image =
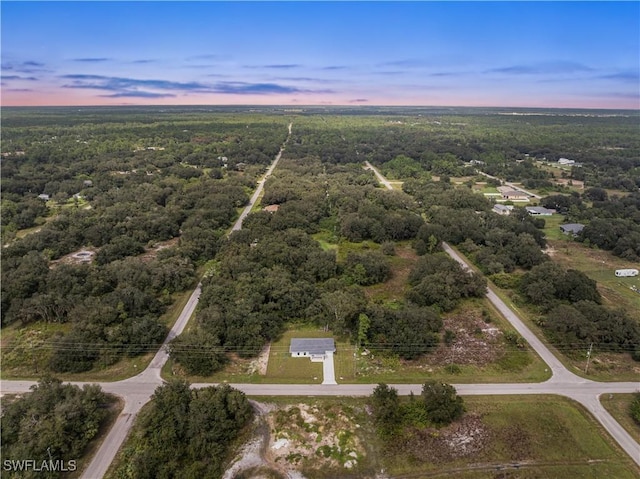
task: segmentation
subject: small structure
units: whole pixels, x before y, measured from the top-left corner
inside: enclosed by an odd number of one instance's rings
[[[532,207],[525,207],[526,211],[532,216],[550,216],[555,213],[555,210],[542,207],[538,206],[534,206]]]
[[[640,270],[636,269],[621,269],[615,271],[615,276],[618,277],[633,277],[638,276]]]
[[[308,357],[315,362],[324,361],[328,356],[333,354],[336,350],[335,343],[333,338],[292,338],[290,345],[290,353],[292,357]]]
[[[43,194],[38,195],[38,198],[45,201],[49,201],[50,199],[50,195],[46,194],[43,193]]]
[[[501,193],[502,199],[506,200],[515,201],[529,201],[528,195],[522,192],[509,187],[504,186],[500,186],[496,189]]]
[[[560,165],[571,165],[575,164],[575,160],[571,160],[566,158],[560,158],[557,163]]]
[[[563,224],[559,226],[561,230],[564,234],[572,234],[573,236],[577,236],[584,228],[584,224]]]
[[[493,207],[492,211],[498,214],[503,215],[509,215],[513,209],[513,205],[509,205],[495,204]]]

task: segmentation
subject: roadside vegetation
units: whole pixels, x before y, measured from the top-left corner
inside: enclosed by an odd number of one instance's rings
[[[640,442],[640,391],[632,394],[605,394],[600,397],[600,401],[605,408],[626,430],[637,442]]]
[[[96,385],[86,385],[82,388],[69,384],[63,384],[58,378],[46,377],[31,388],[31,392],[15,397],[4,397],[2,401],[1,429],[2,441],[3,477],[23,479],[41,477],[53,478],[64,477],[78,477],[94,445],[106,432],[121,408],[116,398],[106,394]],[[33,461],[34,466],[25,466],[25,461]]]
[[[382,472],[389,477],[461,477],[468,478],[505,477],[547,478],[568,477],[606,477],[635,478],[639,471],[629,458],[613,444],[587,412],[570,400],[549,396],[468,396],[460,399],[445,383],[426,384],[427,393],[404,398],[394,395],[392,387],[382,386],[368,399],[341,398],[255,398],[259,421],[243,446],[238,448],[230,467],[238,477],[248,477],[259,471],[266,477],[283,478],[300,473],[309,478],[372,477]],[[429,419],[434,411],[444,411],[446,417],[456,417],[451,422]],[[438,394],[436,402],[428,399],[432,387],[441,388],[446,394]],[[460,402],[464,410],[460,416]]]
[[[220,477],[224,471],[230,453],[243,429],[249,424],[253,414],[251,406],[243,393],[233,389],[227,385],[196,390],[191,390],[188,383],[181,381],[172,381],[157,388],[150,402],[142,411],[134,429],[106,476],[111,478],[152,479],[160,477]]]

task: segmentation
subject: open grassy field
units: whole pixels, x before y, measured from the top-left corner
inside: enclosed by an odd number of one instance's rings
[[[388,472],[395,477],[423,472],[422,477],[440,477],[451,476],[469,478],[501,477],[508,478],[582,478],[586,477],[637,478],[640,471],[624,453],[618,449],[591,416],[578,405],[567,399],[551,396],[465,397],[469,427],[450,426],[426,435],[417,434],[407,442],[400,441],[385,451],[384,460]]]
[[[566,223],[563,215],[557,214],[552,215],[543,217],[545,223],[544,232],[546,236],[547,240],[557,240],[567,242],[573,242],[572,237],[566,235],[560,230],[559,226]]]
[[[630,414],[629,409],[634,396],[634,394],[608,394],[600,396],[600,401],[605,408],[624,428],[639,444],[640,442],[640,425],[634,421]]]
[[[474,396],[464,398],[467,413],[460,420],[440,428],[407,426],[404,433],[384,440],[376,434],[371,413],[364,398],[252,398],[265,404],[271,432],[265,451],[263,466],[268,469],[276,466],[280,473],[302,472],[309,479],[348,477],[355,479],[372,477],[383,468],[388,477],[401,478],[453,477],[460,478],[588,478],[592,477],[621,479],[638,477],[640,471],[626,454],[619,449],[589,414],[579,405],[567,399],[553,396]],[[352,457],[357,463],[348,468],[343,465]],[[337,423],[344,434],[333,434]],[[339,454],[343,449],[350,451],[349,455]]]

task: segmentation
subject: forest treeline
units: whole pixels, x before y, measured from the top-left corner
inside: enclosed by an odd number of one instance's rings
[[[382,283],[389,278],[393,242],[397,240],[413,240],[424,225],[416,204],[407,193],[380,189],[368,184],[360,185],[362,166],[324,164],[317,159],[307,158],[302,161],[286,157],[282,160],[272,178],[267,181],[262,204],[278,204],[276,212],[259,211],[248,216],[241,231],[234,232],[219,252],[210,273],[204,280],[196,317],[196,328],[173,341],[170,347],[172,357],[191,374],[207,375],[223,367],[230,352],[245,356],[255,356],[270,341],[279,337],[289,322],[304,322],[355,339],[360,336],[362,346],[375,346],[408,358],[414,358],[432,349],[440,340],[442,324],[440,313],[451,310],[462,298],[484,296],[487,284],[480,276],[466,274],[459,265],[434,249],[433,254],[417,263],[412,273],[411,285],[401,306],[394,308],[374,303],[365,295],[362,287]],[[334,248],[323,248],[313,235],[318,232],[333,235],[335,240],[359,243],[368,240],[378,245],[349,252],[338,257]]]
[[[39,346],[47,350],[45,369],[80,372],[156,349],[168,330],[159,319],[179,294],[195,284],[198,268],[208,264],[195,329],[170,345],[173,357],[193,374],[206,374],[223,366],[230,352],[254,356],[266,342],[278,337],[288,321],[305,321],[409,358],[424,354],[441,340],[441,313],[450,311],[466,298],[483,296],[486,284],[480,275],[467,275],[440,251],[443,240],[457,246],[486,274],[511,284],[524,300],[536,304],[523,285],[523,272],[546,267],[544,221],[516,208],[512,216],[496,216],[488,199],[448,180],[453,175],[476,175],[476,168],[543,189],[549,176],[533,160],[569,157],[583,163],[568,174],[576,179],[583,174],[589,186],[582,194],[550,195],[541,204],[558,209],[569,221],[587,224],[578,240],[634,261],[640,256],[638,173],[639,139],[633,134],[637,116],[594,117],[474,115],[395,114],[326,116],[323,112],[305,114],[209,113],[187,109],[177,112],[88,110],[80,112],[11,110],[3,119],[2,196],[2,325],[60,324],[64,326]],[[537,306],[553,337],[562,342],[603,341],[625,351],[638,339],[635,330],[624,325],[607,337],[613,323],[628,325],[628,313],[610,313],[591,292],[588,278],[563,271],[583,294],[577,299],[550,290]],[[414,265],[399,309],[369,301],[362,289],[389,280],[395,242],[409,241],[422,258]],[[225,235],[255,186],[257,179],[282,145],[290,121],[296,122],[281,163],[266,184],[262,205],[278,205],[277,212],[255,211],[246,219],[243,230]],[[368,159],[390,177],[404,179],[403,191],[381,189],[372,173],[361,168]],[[587,313],[585,301],[604,312],[595,331],[581,326]],[[555,308],[571,306],[572,325],[563,330],[554,319]],[[92,263],[70,261],[69,254],[85,250],[95,254]],[[610,195],[603,189],[613,181],[630,195]],[[361,248],[331,248],[339,244],[366,244]]]
[[[2,324],[57,323],[67,326],[38,346],[46,353],[35,365],[58,372],[79,372],[111,365],[124,356],[134,356],[156,350],[168,331],[159,319],[178,294],[194,285],[197,267],[214,257],[239,208],[245,205],[259,175],[276,154],[288,132],[285,119],[244,117],[170,119],[135,123],[121,115],[114,118],[107,115],[100,121],[90,118],[70,126],[50,124],[29,128],[10,116],[3,122],[2,195]],[[83,262],[68,256],[75,252],[92,255],[92,261]],[[16,232],[35,226],[34,230],[21,235]]]

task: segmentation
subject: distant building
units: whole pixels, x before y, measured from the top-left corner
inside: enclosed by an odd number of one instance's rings
[[[38,198],[43,200],[45,201],[49,201],[50,199],[50,195],[46,194],[43,193],[43,194],[38,195]]]
[[[575,160],[571,160],[566,158],[561,158],[558,160],[558,164],[561,165],[571,165],[575,164]]]
[[[506,200],[515,201],[528,201],[529,199],[528,195],[522,192],[509,187],[503,186],[498,186],[497,189],[500,192],[502,199]]]
[[[559,226],[561,230],[564,234],[571,234],[574,236],[578,235],[584,228],[584,224],[564,224]]]
[[[336,350],[335,343],[333,338],[292,338],[290,345],[290,353],[292,357],[308,357],[313,361],[321,361],[325,359],[329,353],[333,354]]]
[[[512,212],[513,206],[509,205],[495,204],[493,207],[492,211],[498,214],[503,215],[508,215]]]
[[[532,207],[525,207],[526,211],[532,216],[550,216],[556,212],[555,210],[542,207],[538,206],[534,206]]]

